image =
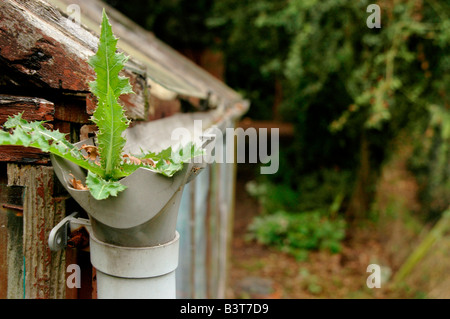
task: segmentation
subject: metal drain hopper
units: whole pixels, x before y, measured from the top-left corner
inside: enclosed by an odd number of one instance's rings
[[[178,263],[178,235],[176,231],[176,222],[184,185],[195,177],[206,165],[205,161],[198,163],[194,160],[184,166],[183,170],[169,178],[145,168],[141,168],[119,181],[128,187],[117,196],[102,200],[95,200],[88,190],[74,190],[70,185],[71,174],[84,183],[87,172],[75,164],[59,157],[51,155],[51,159],[56,175],[70,194],[88,214],[92,229],[90,235],[91,261],[100,273],[97,279],[97,290],[98,298],[175,298],[175,270]],[[93,140],[89,138],[74,145],[79,147],[84,144],[94,145]]]

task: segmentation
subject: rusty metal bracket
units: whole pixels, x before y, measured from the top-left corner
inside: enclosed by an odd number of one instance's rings
[[[55,226],[50,232],[48,242],[49,246],[52,251],[58,251],[67,247],[69,236],[72,231],[81,227],[85,227],[90,233],[90,226],[91,228],[90,221],[87,219],[81,218],[77,218],[79,212],[75,212],[70,215],[66,217]]]

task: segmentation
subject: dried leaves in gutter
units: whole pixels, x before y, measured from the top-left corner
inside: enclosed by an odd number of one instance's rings
[[[141,165],[141,164],[148,165],[154,167],[155,167],[155,165],[154,161],[148,158],[140,159],[131,155],[127,154],[125,154],[122,156],[126,159],[124,160],[130,163],[130,164]]]
[[[77,190],[88,190],[88,188],[82,184],[82,182],[80,180],[76,179],[74,175],[72,174],[69,175],[73,178],[70,180],[70,184],[71,182],[73,188]]]
[[[85,150],[88,155],[83,157],[85,157],[87,159],[94,161],[95,164],[100,165],[98,159],[100,155],[96,146],[91,145],[83,144],[80,149],[81,150]]]

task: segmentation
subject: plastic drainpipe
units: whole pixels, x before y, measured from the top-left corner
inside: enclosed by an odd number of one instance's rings
[[[90,238],[90,248],[91,262],[97,272],[97,299],[123,299],[162,298],[167,299],[176,298],[176,290],[175,271],[178,265],[179,245],[179,235],[176,231],[176,222],[183,189],[185,184],[192,180],[207,163],[195,164],[191,163],[175,176],[170,179],[141,168],[120,182],[129,187],[120,196],[101,201],[94,200],[88,191],[82,190],[76,190],[68,186],[71,173],[83,181],[85,174],[78,166],[56,156],[51,156],[52,163],[56,174],[67,190],[80,205],[88,213],[91,225]],[[77,144],[90,144],[91,141],[84,141]]]
[[[177,231],[175,239],[165,244],[151,247],[123,247],[113,245],[100,241],[91,234],[90,239],[91,263],[96,268],[97,284],[97,295],[99,299],[141,299],[145,298],[154,299],[160,298],[167,299],[172,299],[176,298],[176,294],[175,271],[178,265],[179,235]]]

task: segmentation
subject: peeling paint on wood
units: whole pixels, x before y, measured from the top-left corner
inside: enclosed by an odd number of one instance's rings
[[[64,201],[56,201],[52,198],[54,187],[54,173],[52,167],[24,165],[8,164],[8,185],[19,185],[25,187],[23,226],[23,254],[25,262],[25,297],[36,299],[54,299],[65,298],[65,251],[51,252],[48,246],[48,237],[51,230],[56,224],[64,218],[65,213],[65,205]]]
[[[7,273],[8,269],[7,264],[7,252],[6,248],[7,240],[7,227],[6,229],[7,223],[6,215],[0,207],[0,299],[7,299]]]
[[[7,221],[6,210],[0,206],[0,299],[7,299],[7,275],[8,271],[7,256],[7,248],[8,236]],[[4,175],[4,164],[0,168],[0,203],[6,202],[6,197],[4,193],[1,188],[6,187],[6,179]]]
[[[86,108],[86,101],[84,97],[83,99],[77,98],[71,98],[67,97],[60,101],[55,102],[55,113],[54,118],[57,120],[74,123],[85,124],[90,123],[90,117],[88,113],[87,115]]]
[[[0,62],[13,71],[20,74],[31,85],[44,88],[60,89],[75,92],[89,93],[89,82],[93,81],[95,76],[94,70],[87,63],[88,58],[95,53],[98,41],[98,36],[80,26],[76,25],[45,1],[23,1],[3,0],[0,4]],[[128,115],[131,119],[144,119],[147,105],[146,100],[147,85],[141,69],[138,73],[128,70],[123,70],[121,75],[129,77],[135,94],[122,99]]]
[[[87,82],[94,79],[94,71],[90,69],[85,60],[92,52],[82,44],[75,41],[50,24],[43,21],[41,17],[34,14],[14,1],[7,0],[0,3],[0,38],[1,58],[8,66],[17,70],[27,76],[36,86],[77,91],[89,91]]]
[[[8,269],[7,278],[7,299],[22,299],[24,295],[23,284],[23,272],[24,268],[23,257],[23,217],[19,217],[13,212],[7,210],[7,227],[8,231],[7,240],[7,265]]]
[[[8,117],[23,112],[22,118],[23,118],[29,121],[52,121],[54,118],[55,108],[53,103],[49,101],[43,99],[17,96],[13,96],[0,94],[0,124],[2,124],[6,121]]]
[[[48,164],[50,161],[48,153],[44,153],[38,149],[29,147],[25,148],[21,146],[11,146],[0,146],[0,162],[18,162],[25,163],[44,164]]]
[[[0,298],[19,299],[23,298],[23,251],[22,247],[23,231],[23,214],[18,214],[18,210],[12,210],[7,207],[22,208],[22,200],[24,188],[20,186],[7,186],[6,165],[2,165],[2,176],[0,176],[0,228],[0,235],[1,239],[0,244]]]
[[[178,99],[170,100],[161,100],[154,96],[150,96],[150,106],[148,120],[151,121],[171,116],[175,114],[180,112],[181,108],[181,104]]]
[[[42,105],[32,112],[32,107],[22,107],[29,119],[50,119],[52,127],[69,134],[71,142],[86,138],[96,129],[96,125],[86,125],[96,106],[95,100],[89,92],[89,82],[93,80],[94,74],[87,63],[87,58],[95,52],[98,40],[97,36],[102,3],[98,1],[64,0],[50,0],[67,4],[80,3],[84,15],[91,16],[89,30],[83,25],[77,26],[63,13],[42,0],[1,0],[0,5],[0,62],[2,93],[34,96],[46,99],[53,103],[53,113]],[[81,255],[70,249],[56,253],[49,251],[47,241],[49,232],[65,215],[65,195],[58,194],[51,167],[8,163],[8,170],[0,178],[8,175],[8,184],[25,186],[23,217],[19,217],[12,211],[7,235],[8,239],[8,297],[22,298],[24,291],[27,298],[75,298],[96,297],[96,275],[89,262],[88,253]],[[235,106],[240,96],[155,38],[112,10],[107,9],[116,35],[125,34],[129,40],[123,48],[132,55],[121,75],[129,78],[135,94],[123,96],[121,100],[130,119],[145,120],[132,122],[135,127],[144,126],[145,122],[170,116],[171,124],[179,117],[171,115],[181,112],[187,100],[195,112],[207,108],[206,101],[212,106]],[[189,237],[198,242],[199,231],[205,224],[208,243],[204,248],[207,257],[192,257],[192,273],[197,285],[206,263],[208,280],[199,282],[206,287],[206,295],[213,298],[222,297],[226,281],[226,257],[224,253],[229,239],[226,234],[230,216],[226,215],[231,208],[225,204],[230,198],[221,183],[228,184],[227,170],[222,170],[219,165],[213,165],[211,169],[209,198],[207,202],[208,209],[204,220],[193,212],[204,206],[198,204],[193,206],[190,223],[198,223]],[[0,166],[7,167],[2,161],[36,164],[49,164],[48,155],[36,149],[3,145],[0,149]],[[167,140],[154,138],[170,134],[170,128],[165,120],[155,126],[158,130],[150,134],[139,133],[137,147],[145,140],[149,149],[155,150],[166,147],[158,144]],[[244,106],[239,110],[234,107],[196,114],[210,125],[221,122],[225,118],[232,118],[248,107]],[[82,268],[82,289],[66,289],[66,265],[77,262]],[[190,113],[180,124],[190,123],[197,118]],[[154,97],[150,98],[150,83],[154,83],[153,91]],[[174,90],[170,91],[162,83],[169,85]],[[203,250],[203,246],[195,249],[197,253]],[[5,114],[12,110],[5,107]],[[23,271],[24,260],[26,268],[25,275]],[[152,111],[148,110],[149,105],[153,105]],[[139,58],[142,63],[138,62],[133,58]],[[200,297],[204,292],[196,292]],[[71,209],[69,200],[66,205]]]

